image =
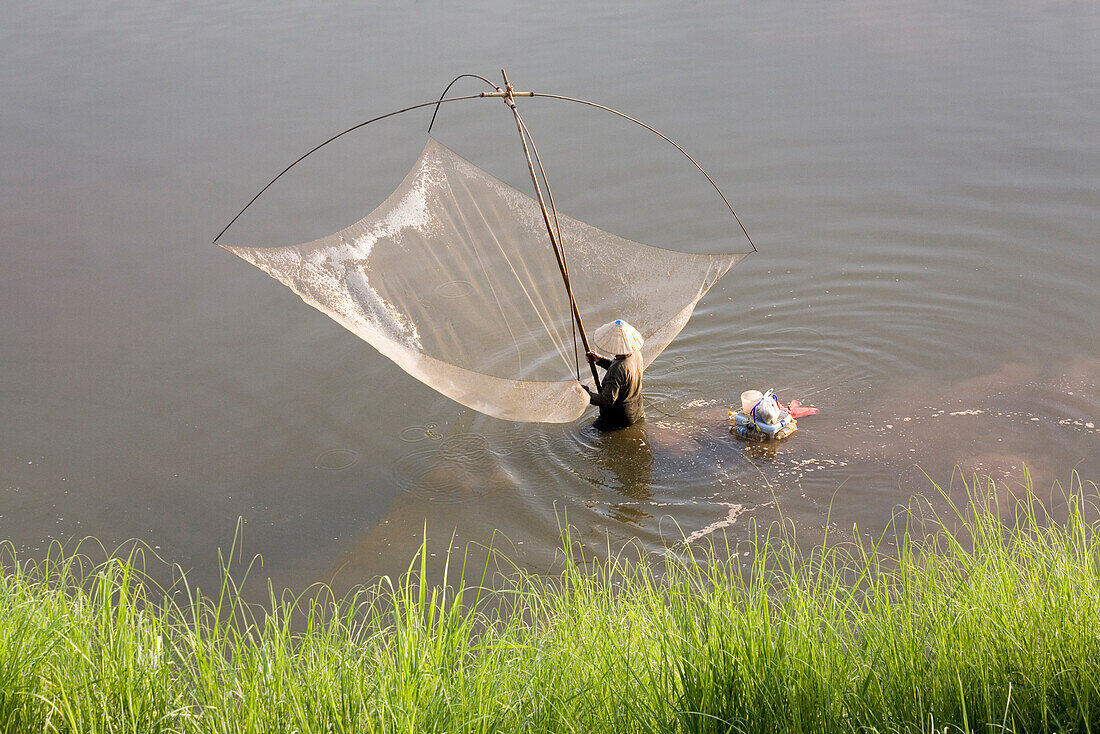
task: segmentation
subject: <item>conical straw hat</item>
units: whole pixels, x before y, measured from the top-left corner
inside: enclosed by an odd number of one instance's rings
[[[644,341],[640,333],[628,323],[622,320],[616,320],[600,327],[594,332],[593,339],[594,345],[600,350],[615,355],[626,355],[640,350]]]

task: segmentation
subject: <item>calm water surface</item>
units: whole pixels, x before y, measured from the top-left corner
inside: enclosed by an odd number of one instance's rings
[[[636,538],[645,549],[703,539],[720,530],[739,538],[782,515],[812,539],[827,525],[880,531],[897,505],[960,469],[1019,485],[1025,464],[1042,490],[1072,475],[1100,479],[1100,338],[1100,6],[1094,3],[709,3],[525,6],[430,1],[370,9],[354,4],[307,7],[277,3],[9,3],[0,35],[0,533],[29,556],[56,540],[140,538],[206,581],[243,517],[246,552],[260,554],[277,584],[298,587],[317,579],[349,583],[404,569],[426,523],[435,550],[494,539],[535,569],[549,563],[565,518],[592,549]],[[710,292],[681,336],[647,372],[647,422],[616,435],[598,435],[587,425],[510,424],[481,416],[439,397],[263,274],[208,243],[242,204],[281,167],[330,134],[380,113],[435,97],[457,72],[496,75],[503,65],[518,86],[592,98],[648,120],[685,145],[723,186],[760,248]],[[632,239],[691,252],[748,249],[704,180],[670,148],[609,116],[545,99],[521,101],[564,212]],[[323,151],[276,185],[224,239],[229,243],[282,245],[322,236],[360,218],[394,188],[422,147],[430,111],[373,126]],[[511,117],[499,103],[477,101],[442,109],[435,133],[451,148],[521,188],[529,186]],[[793,440],[775,448],[745,447],[725,430],[725,410],[750,386],[820,406]]]

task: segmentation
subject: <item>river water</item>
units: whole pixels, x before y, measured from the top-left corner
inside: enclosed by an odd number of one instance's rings
[[[550,564],[563,522],[593,551],[633,539],[646,550],[750,531],[783,517],[804,537],[879,530],[909,497],[976,472],[1018,489],[1026,465],[1043,493],[1073,475],[1100,479],[1100,337],[1100,6],[1092,2],[526,4],[426,2],[396,4],[170,3],[9,3],[0,32],[0,532],[25,557],[91,535],[109,546],[137,537],[206,583],[242,517],[245,555],[260,554],[275,585],[299,588],[318,579],[345,585],[405,569],[427,526],[432,553],[493,541],[531,569]],[[760,248],[707,294],[685,331],[646,373],[646,424],[601,436],[588,425],[511,424],[480,416],[432,392],[265,275],[208,243],[260,186],[305,150],[357,121],[435,97],[458,72],[496,76],[503,65],[517,87],[587,97],[645,119],[681,143],[721,184]],[[520,100],[565,213],[634,240],[695,252],[750,249],[703,178],[660,139],[609,116],[551,100]],[[424,143],[429,110],[379,123],[326,148],[276,184],[222,240],[230,243],[285,245],[332,233],[372,210],[401,179]],[[478,101],[442,108],[434,133],[451,148],[526,191],[528,183],[513,122],[500,103]],[[726,431],[726,409],[752,386],[822,408],[778,447],[745,446]]]

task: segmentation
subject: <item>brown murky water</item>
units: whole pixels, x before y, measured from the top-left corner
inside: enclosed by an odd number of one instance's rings
[[[1100,342],[1095,325],[1100,298],[1100,7],[1074,2],[949,6],[924,3],[611,5],[408,4],[385,8],[259,4],[23,4],[6,9],[0,40],[0,535],[29,555],[55,540],[140,538],[207,580],[243,516],[246,546],[281,586],[334,578],[343,584],[405,569],[426,522],[435,550],[494,539],[534,568],[549,562],[565,518],[592,548],[633,538],[648,549],[785,517],[811,538],[826,525],[880,529],[897,505],[961,469],[1019,484],[1025,464],[1042,490],[1072,475],[1100,478]],[[464,410],[428,390],[262,274],[206,243],[259,186],[311,145],[360,120],[433,97],[459,71],[494,75],[504,65],[518,86],[593,98],[648,120],[681,142],[721,183],[761,248],[710,292],[683,333],[646,374],[647,422],[613,436],[588,427],[507,424]],[[674,151],[609,117],[547,100],[528,100],[523,106],[564,212],[632,239],[692,251],[746,250],[708,186]],[[231,243],[286,244],[329,233],[359,218],[394,188],[422,145],[430,112],[374,126],[323,151],[274,187],[225,238]],[[448,146],[518,186],[527,185],[515,131],[505,108],[477,102],[442,110],[435,132]],[[791,441],[773,448],[745,446],[725,431],[725,410],[750,386],[820,406]]]

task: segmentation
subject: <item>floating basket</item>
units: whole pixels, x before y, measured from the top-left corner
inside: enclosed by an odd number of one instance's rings
[[[743,440],[759,442],[780,441],[785,439],[797,432],[797,423],[794,418],[790,418],[788,423],[777,431],[771,436],[758,428],[742,411],[729,411],[730,432]]]

